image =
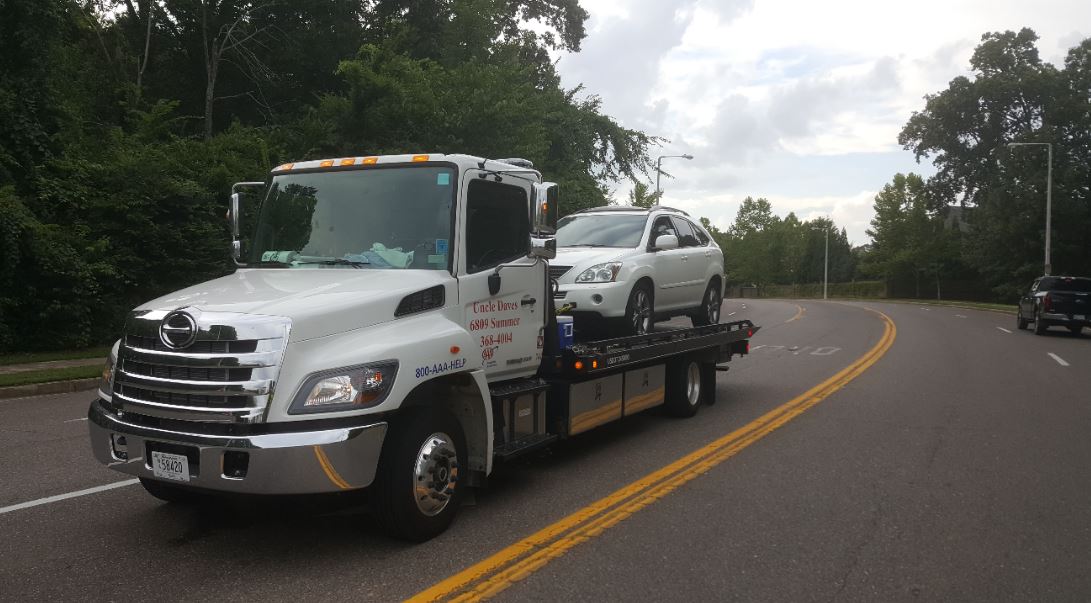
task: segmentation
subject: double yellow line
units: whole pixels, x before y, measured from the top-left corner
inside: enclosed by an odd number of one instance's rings
[[[648,505],[709,470],[798,416],[853,380],[882,357],[895,341],[896,329],[891,319],[881,312],[873,310],[884,321],[884,332],[878,343],[863,356],[822,383],[737,430],[628,485],[420,593],[409,601],[477,601],[493,596],[557,558],[573,547],[596,536]]]

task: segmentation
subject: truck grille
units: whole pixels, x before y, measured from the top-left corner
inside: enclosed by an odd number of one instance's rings
[[[135,312],[126,323],[125,336],[119,349],[112,404],[121,413],[188,421],[246,423],[262,420],[272,394],[290,327],[289,319],[229,313],[203,313],[190,309],[184,309],[192,316],[197,336],[190,344],[177,349],[167,345],[159,335],[160,327],[169,313],[165,311]],[[172,327],[186,322],[173,320]]]
[[[573,267],[569,266],[564,266],[550,265],[549,270],[549,274],[551,278],[555,279],[559,278],[569,271]]]

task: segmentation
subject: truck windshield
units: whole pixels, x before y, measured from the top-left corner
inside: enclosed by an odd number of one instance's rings
[[[1040,282],[1038,291],[1061,291],[1084,292],[1091,292],[1091,279],[1085,278],[1063,277],[1043,277]]]
[[[559,221],[556,236],[557,247],[636,247],[640,242],[647,220],[647,215],[591,214],[567,216]]]
[[[290,173],[274,177],[267,195],[259,211],[250,258],[252,264],[261,267],[371,269],[449,269],[449,243],[451,236],[451,218],[456,182],[454,168],[430,165],[303,173]]]

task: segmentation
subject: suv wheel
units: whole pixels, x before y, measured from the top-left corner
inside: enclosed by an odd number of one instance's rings
[[[1046,331],[1048,327],[1044,322],[1041,316],[1039,311],[1035,313],[1034,327],[1033,332],[1037,335],[1043,335]]]
[[[718,323],[720,318],[720,310],[722,301],[718,284],[716,281],[709,284],[702,299],[702,305],[691,314],[692,323],[696,327],[712,325]]]
[[[654,323],[654,300],[651,288],[647,282],[640,282],[633,289],[630,294],[625,313],[624,331],[626,335],[643,335],[651,331]]]

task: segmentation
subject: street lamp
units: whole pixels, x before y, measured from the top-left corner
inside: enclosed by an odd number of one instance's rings
[[[1045,244],[1044,271],[1044,275],[1050,275],[1051,271],[1051,183],[1052,161],[1052,143],[1034,142],[1013,142],[1008,144],[1009,147],[1023,146],[1047,146],[1047,186],[1046,209]]]
[[[824,269],[823,292],[823,299],[828,300],[828,240],[829,230],[828,226],[824,228],[811,228],[815,231],[822,230],[825,234],[825,250]]]
[[[661,163],[662,159],[667,158],[683,158],[688,160],[692,160],[693,156],[689,154],[684,154],[680,155],[676,155],[658,156],[656,162],[656,169],[657,173],[656,182],[656,204],[658,204],[658,195],[660,191],[660,185]]]

